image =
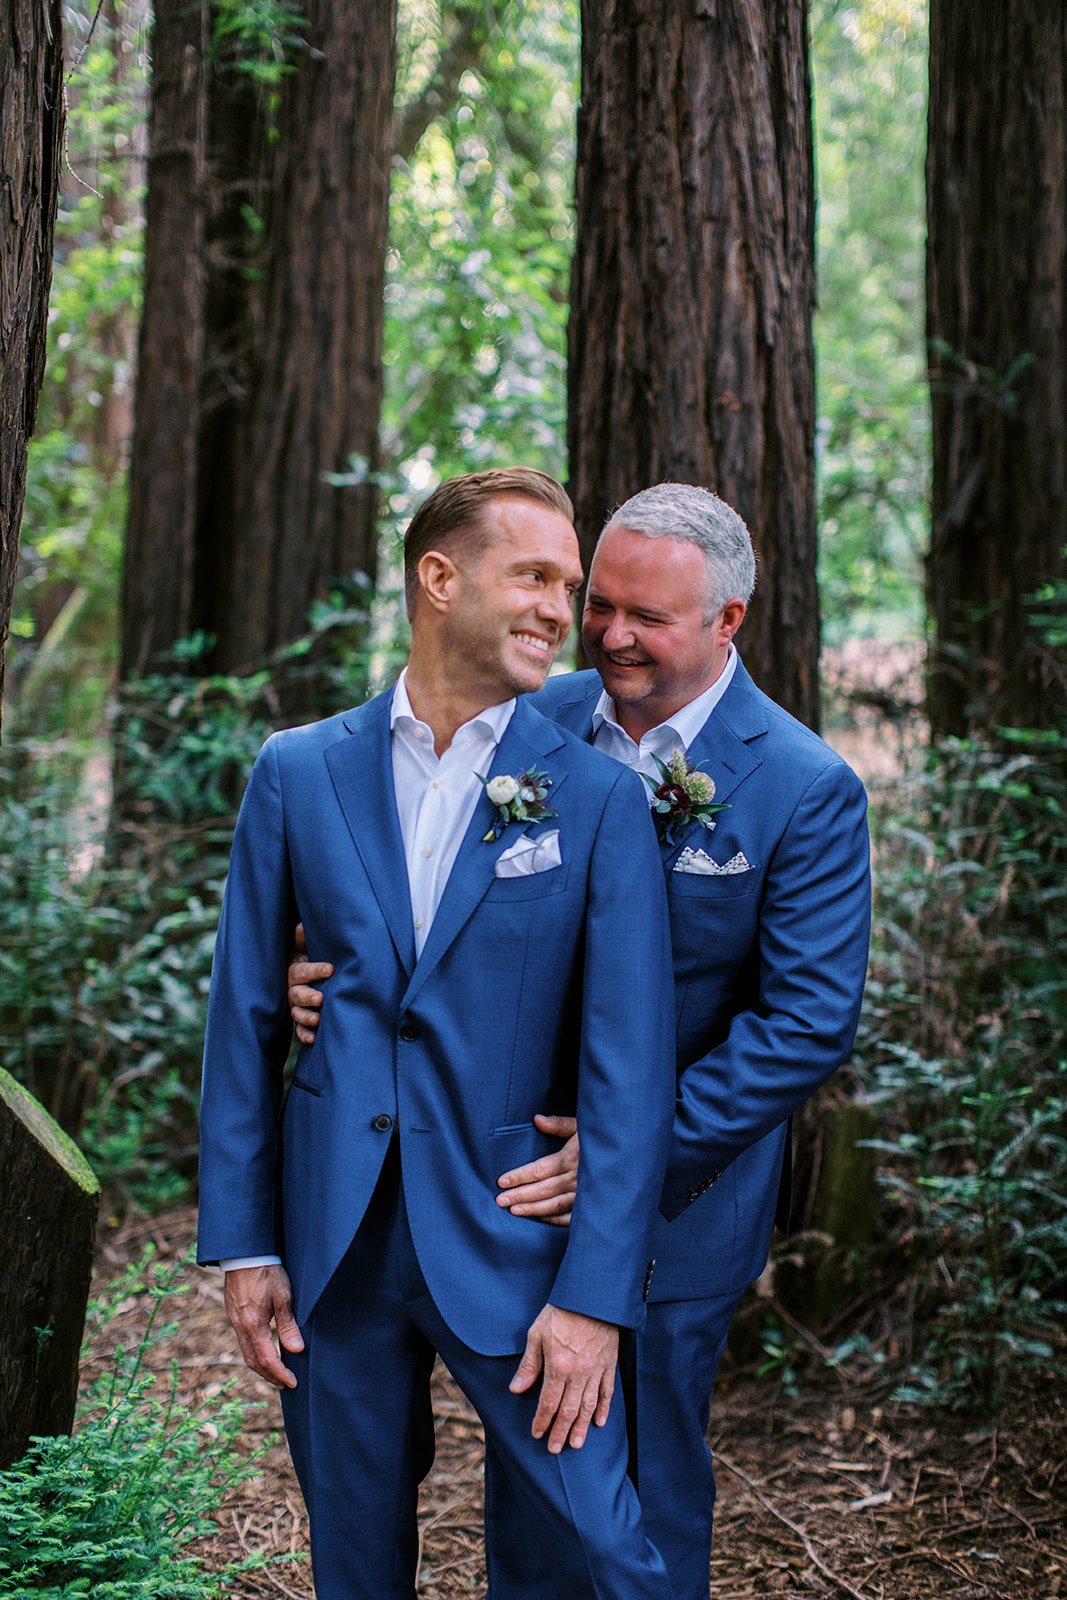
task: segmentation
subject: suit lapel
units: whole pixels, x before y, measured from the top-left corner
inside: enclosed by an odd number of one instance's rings
[[[458,852],[403,1003],[409,1006],[428,976],[461,931],[494,880],[496,859],[525,831],[539,824],[509,825],[498,839],[488,844],[484,839],[496,816],[496,810],[483,790]],[[558,812],[556,802],[567,773],[544,758],[565,743],[550,722],[519,699],[486,777],[507,773],[514,776],[532,767],[547,772],[553,781],[545,804]],[[545,826],[558,826],[554,819]]]
[[[687,763],[708,774],[715,783],[715,803],[728,804],[740,784],[763,763],[750,743],[766,732],[766,717],[760,704],[758,692],[738,659],[733,680],[687,750]],[[693,845],[698,835],[704,837],[707,831],[691,822],[686,828],[676,832],[674,845],[661,844],[665,868],[671,865],[685,847]]]
[[[327,748],[325,755],[334,790],[399,957],[409,977],[415,966],[414,938],[405,857],[395,799],[390,738],[389,714],[392,701],[392,691],[383,694],[343,718],[350,735]]]

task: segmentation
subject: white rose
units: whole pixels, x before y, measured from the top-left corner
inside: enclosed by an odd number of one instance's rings
[[[493,804],[499,806],[505,806],[509,804],[518,796],[520,787],[517,781],[511,775],[499,775],[489,780],[486,786],[488,797]]]

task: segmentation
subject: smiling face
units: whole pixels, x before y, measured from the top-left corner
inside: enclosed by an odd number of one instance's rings
[[[457,555],[447,582],[448,603],[441,617],[454,672],[462,675],[465,692],[490,704],[542,688],[551,665],[567,637],[572,619],[572,600],[582,581],[578,542],[573,526],[562,513],[530,499],[509,495],[489,500],[480,513],[485,542],[475,553]]]
[[[583,646],[615,703],[620,723],[635,739],[664,721],[707,689],[718,677],[726,663],[729,645],[746,611],[741,600],[731,600],[709,621],[707,557],[695,543],[669,537],[653,537],[610,523],[598,543],[592,565],[582,621]]]

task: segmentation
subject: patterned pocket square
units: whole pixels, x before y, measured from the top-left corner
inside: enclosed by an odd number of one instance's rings
[[[691,847],[686,847],[676,861],[672,870],[678,872],[716,876],[737,875],[753,870],[751,865],[742,851],[737,853],[723,865],[717,863],[702,850],[694,851]]]
[[[559,829],[531,838],[524,835],[500,855],[495,862],[495,875],[502,878],[532,875],[562,865],[559,841]]]

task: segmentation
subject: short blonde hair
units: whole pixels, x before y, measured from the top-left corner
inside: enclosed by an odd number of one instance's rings
[[[404,542],[405,602],[410,618],[418,596],[418,565],[423,555],[432,548],[469,557],[480,555],[489,539],[483,515],[487,503],[503,496],[515,496],[541,503],[561,513],[573,525],[574,511],[568,494],[556,480],[536,469],[513,467],[463,475],[443,482],[418,509],[408,527]]]

